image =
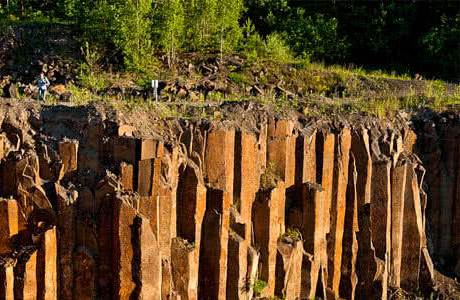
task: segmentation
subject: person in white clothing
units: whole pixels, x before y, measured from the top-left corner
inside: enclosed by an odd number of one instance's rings
[[[37,79],[38,87],[38,100],[43,101],[45,101],[48,87],[49,87],[50,83],[44,72],[41,72],[39,78]]]

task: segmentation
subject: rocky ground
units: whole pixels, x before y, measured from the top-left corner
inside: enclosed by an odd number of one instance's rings
[[[272,107],[246,102],[187,106],[180,109],[187,117],[167,118],[139,107],[123,109],[100,103],[85,106],[41,105],[37,102],[1,99],[0,107],[0,258],[0,299],[244,299],[277,297],[283,299],[339,298],[350,299],[412,299],[420,297],[458,300],[460,291],[455,278],[460,277],[459,204],[458,198],[460,119],[457,113],[422,112],[417,115],[399,114],[391,123],[362,113],[313,117],[294,110],[279,114]]]

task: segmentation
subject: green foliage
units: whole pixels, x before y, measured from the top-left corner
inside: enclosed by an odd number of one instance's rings
[[[149,16],[152,0],[123,0],[117,7],[117,17],[113,18],[117,34],[115,35],[114,44],[124,53],[124,63],[128,70],[136,71],[148,74],[151,74],[155,71],[153,52],[150,38],[148,33],[151,26]]]
[[[460,5],[458,1],[353,1],[299,1],[275,0],[107,0],[2,0],[0,6],[0,26],[13,24],[26,25],[34,24],[75,23],[82,32],[82,40],[90,42],[105,50],[106,62],[124,66],[126,70],[143,74],[147,77],[157,73],[154,49],[166,52],[171,66],[176,59],[177,53],[189,51],[230,53],[240,49],[249,60],[268,59],[289,62],[293,55],[313,62],[322,61],[328,64],[345,63],[363,66],[367,69],[395,70],[399,73],[419,73],[428,78],[434,76],[452,80],[460,80]]]
[[[244,11],[244,4],[243,0],[198,0],[194,1],[183,1],[185,16],[185,48],[188,50],[195,50],[218,49],[221,53],[233,51],[241,39],[242,34],[239,23],[239,19]]]
[[[270,34],[264,39],[255,31],[255,28],[251,21],[248,19],[245,24],[242,31],[243,33],[243,43],[242,48],[249,60],[253,60],[260,58],[271,59],[280,62],[289,62],[293,60],[293,56],[289,47],[284,40],[281,34],[275,32]]]
[[[228,75],[229,79],[231,79],[235,84],[240,85],[249,84],[251,83],[249,78],[244,74],[240,73],[233,72]]]
[[[422,43],[425,47],[425,52],[429,58],[441,66],[443,73],[450,74],[454,76],[458,75],[460,72],[460,12],[454,17],[449,18],[444,15],[441,17],[441,21],[439,25],[433,27],[422,39]]]
[[[331,61],[343,59],[346,55],[348,44],[344,38],[338,35],[338,21],[334,18],[328,18],[321,14],[314,16],[305,16],[305,10],[298,8],[286,22],[286,36],[289,43],[293,49],[304,57],[308,57],[317,60],[322,60]]]
[[[290,61],[294,58],[291,54],[290,48],[288,47],[283,39],[280,34],[276,33],[271,33],[273,34],[268,35],[266,39],[266,57],[272,59],[276,61],[285,63]]]
[[[292,239],[294,241],[298,241],[302,240],[302,236],[300,232],[297,228],[287,228],[286,232],[283,235],[283,237],[288,237]]]
[[[83,47],[81,49],[85,61],[80,65],[78,78],[80,82],[83,86],[96,93],[101,91],[108,87],[108,81],[104,75],[104,73],[100,66],[101,52],[99,48],[95,47],[91,47],[88,42],[85,42]]]
[[[225,52],[229,52],[235,49],[241,39],[242,35],[242,31],[239,24],[239,20],[244,9],[244,4],[243,0],[219,0],[216,11],[216,37],[218,38],[217,42],[221,53]]]
[[[184,37],[185,30],[184,26],[185,22],[185,14],[183,5],[181,0],[165,0],[159,3],[154,12],[153,21],[153,29],[154,33],[153,38],[158,39],[158,43],[161,48],[165,50],[168,56],[168,62],[169,66],[175,63],[176,54],[181,48],[184,42],[185,36]]]
[[[253,283],[252,288],[254,292],[255,296],[260,296],[263,291],[267,286],[268,285],[267,282],[266,282],[262,280],[258,279]]]
[[[109,47],[113,46],[123,54],[123,60],[125,68],[129,71],[133,71],[148,75],[154,73],[156,69],[156,62],[153,55],[153,50],[149,33],[151,25],[150,17],[151,0],[130,0],[126,1],[116,0],[98,1],[95,3],[88,3],[86,7],[82,4],[79,22],[85,33],[84,38],[101,47]]]
[[[263,173],[260,178],[260,186],[262,190],[270,190],[275,188],[277,183],[278,177],[276,173],[276,165],[273,161],[269,161]]]
[[[255,60],[264,52],[265,48],[265,43],[261,36],[256,30],[253,24],[250,19],[247,19],[244,25],[242,30],[243,34],[242,49],[244,53],[245,53],[249,60]]]

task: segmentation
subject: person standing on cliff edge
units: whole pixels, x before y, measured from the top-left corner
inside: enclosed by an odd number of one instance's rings
[[[47,89],[50,84],[50,83],[44,72],[42,71],[40,74],[39,78],[37,79],[38,87],[38,100],[41,101],[45,101],[47,92]]]

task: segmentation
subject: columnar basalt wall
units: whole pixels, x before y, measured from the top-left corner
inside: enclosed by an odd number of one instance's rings
[[[414,150],[420,158],[425,169],[424,184],[426,195],[422,194],[421,204],[426,206],[425,228],[429,231],[428,242],[428,249],[438,267],[444,270],[445,275],[460,278],[460,155],[460,127],[458,114],[446,113],[439,115],[430,115],[419,117],[415,123],[418,133]]]
[[[268,116],[250,129],[223,122],[160,121],[163,135],[142,136],[130,125],[111,119],[96,111],[66,108],[61,111],[9,115],[2,120],[0,139],[0,195],[6,199],[0,201],[0,299],[252,299],[258,297],[292,299],[386,299],[396,290],[430,293],[436,290],[438,276],[432,258],[454,262],[451,272],[459,272],[459,225],[457,145],[439,138],[452,129],[442,127],[433,135],[429,131],[418,137],[406,125],[391,127],[375,122],[362,122],[352,126],[345,123],[308,123]],[[414,147],[424,150],[421,161],[413,152]]]

